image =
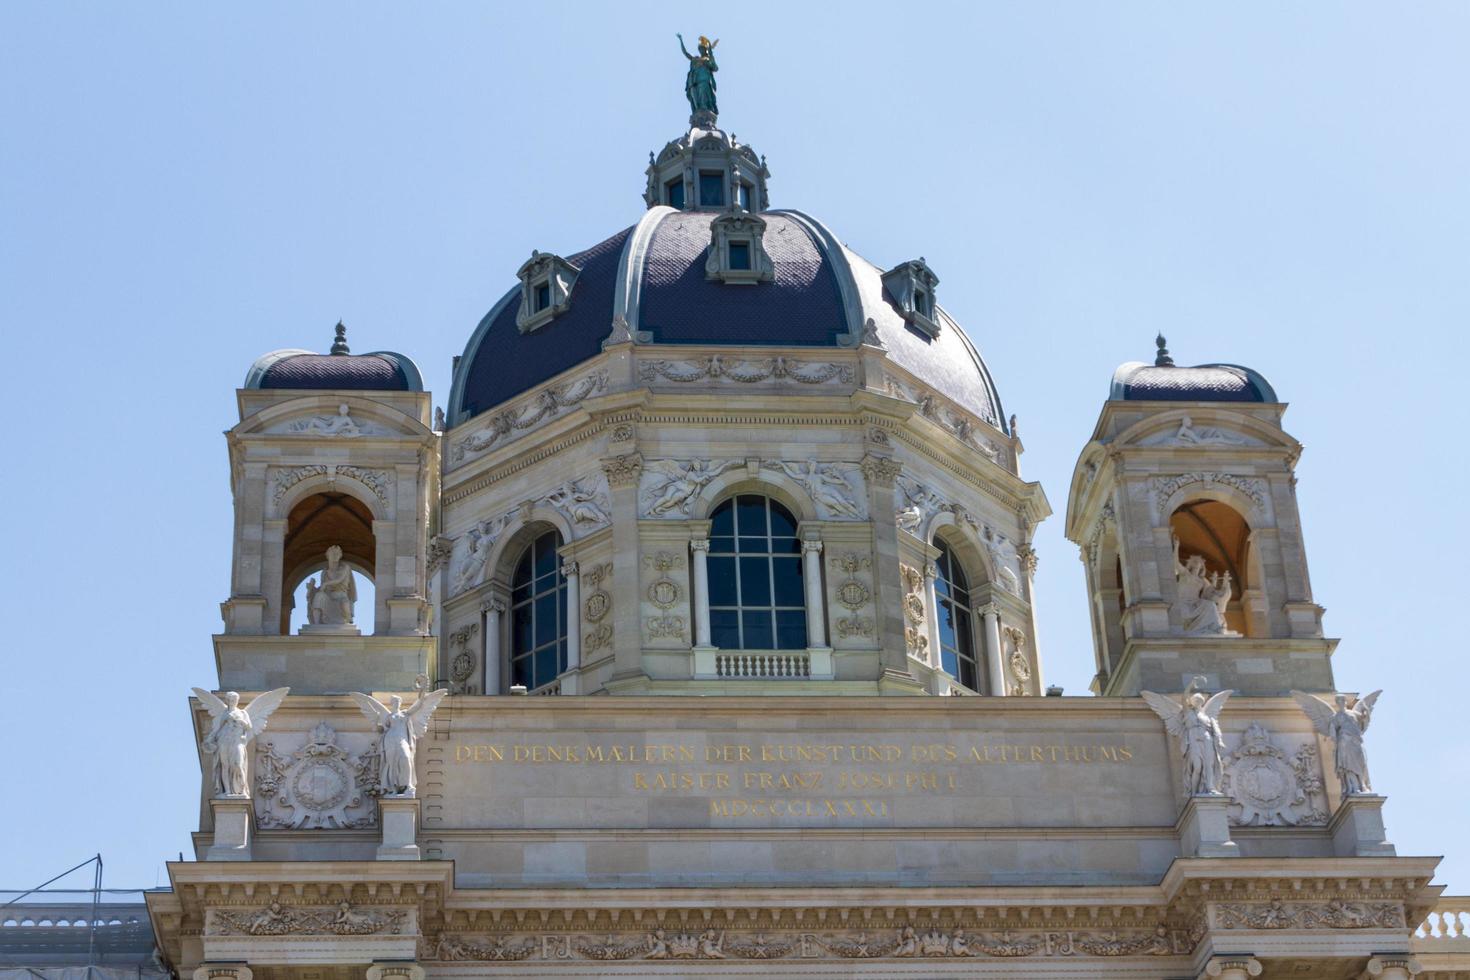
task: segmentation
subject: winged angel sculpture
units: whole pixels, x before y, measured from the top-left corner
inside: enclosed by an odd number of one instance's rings
[[[1357,700],[1351,709],[1346,707],[1347,696],[1343,694],[1335,694],[1335,705],[1330,705],[1320,698],[1294,689],[1291,694],[1311,720],[1317,732],[1333,741],[1336,773],[1345,795],[1366,795],[1372,793],[1363,746],[1363,737],[1368,727],[1374,706],[1382,691],[1377,690]]]
[[[1148,691],[1139,692],[1152,709],[1164,722],[1168,734],[1178,741],[1184,765],[1184,789],[1191,796],[1213,796],[1222,794],[1223,763],[1222,756],[1224,744],[1218,718],[1233,690],[1224,690],[1208,698],[1195,689],[1196,682],[1192,681],[1185,693],[1183,703],[1167,696]]]
[[[289,687],[283,687],[260,694],[245,708],[239,707],[240,695],[235,691],[225,692],[223,699],[208,691],[195,687],[192,692],[202,702],[212,719],[211,729],[202,742],[203,749],[213,757],[212,774],[215,798],[248,798],[247,760],[251,741],[265,730],[268,718],[281,704],[289,692]]]
[[[449,692],[445,688],[424,695],[427,680],[421,677],[420,693],[411,707],[404,709],[401,696],[393,695],[386,707],[370,696],[359,692],[350,692],[362,712],[374,723],[380,735],[381,761],[378,786],[385,795],[409,798],[416,797],[415,760],[416,742],[427,733],[430,717],[437,706]]]

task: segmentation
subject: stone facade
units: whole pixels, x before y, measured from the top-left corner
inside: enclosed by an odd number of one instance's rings
[[[204,690],[191,702],[204,798],[194,860],[169,864],[172,890],[149,893],[149,911],[169,966],[195,978],[577,976],[1403,977],[1470,970],[1459,904],[1440,902],[1433,858],[1397,856],[1366,778],[1365,731],[1377,696],[1336,699],[1321,611],[1312,598],[1291,472],[1301,446],[1280,427],[1284,407],[1259,375],[1227,366],[1175,369],[1162,346],[1154,367],[1124,366],[1068,491],[1067,533],[1083,550],[1099,660],[1093,697],[1049,697],[1038,649],[1033,531],[1051,512],[1040,486],[1020,476],[1021,444],[977,352],[932,296],[940,278],[920,259],[880,272],[798,212],[765,212],[765,160],[713,129],[674,142],[649,169],[649,211],[631,231],[583,254],[533,257],[458,358],[447,426],[400,355],[348,355],[343,327],[331,356],[277,351],[251,369],[228,440],[236,517],[232,579],[215,648],[222,699]],[[760,218],[689,222],[660,195],[697,192],[704,153],[732,196],[749,177]],[[718,320],[769,302],[782,329],[661,342],[660,336]],[[247,791],[211,798],[225,753],[244,751]],[[307,625],[290,635],[292,595],[316,572]],[[358,611],[346,567],[375,584],[374,608]],[[759,263],[743,269],[739,235],[760,233]],[[901,309],[884,282],[909,275]],[[721,247],[718,274],[705,274],[712,240]]]

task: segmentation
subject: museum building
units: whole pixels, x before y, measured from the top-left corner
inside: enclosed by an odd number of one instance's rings
[[[202,786],[194,859],[169,864],[171,888],[147,896],[158,948],[174,972],[197,980],[641,976],[1244,978],[1470,977],[1464,903],[1441,899],[1433,858],[1397,854],[1368,774],[1374,695],[1338,694],[1293,490],[1300,445],[1281,425],[1286,405],[1258,372],[1230,364],[1176,365],[1160,337],[1152,360],[1120,366],[1066,492],[1065,533],[1081,550],[1097,657],[1092,696],[1064,697],[1043,682],[1032,534],[1052,510],[1041,487],[1020,475],[1021,440],[979,351],[939,301],[943,273],[918,256],[859,257],[819,218],[768,204],[766,159],[717,126],[711,44],[689,59],[690,128],[649,158],[638,220],[578,253],[531,252],[456,358],[446,411],[436,411],[411,358],[392,352],[353,353],[341,323],[328,353],[281,349],[257,359],[237,394],[239,422],[226,433],[234,514],[232,574],[214,647],[218,683],[190,700]]]

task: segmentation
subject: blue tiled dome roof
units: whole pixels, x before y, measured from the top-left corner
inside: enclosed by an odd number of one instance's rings
[[[249,389],[424,391],[418,367],[405,355],[387,351],[356,355],[350,354],[345,339],[345,327],[338,323],[337,336],[330,353],[325,355],[298,349],[287,349],[270,352],[257,359],[248,371],[243,387]]]
[[[785,347],[856,347],[871,318],[891,360],[929,387],[1002,430],[1004,416],[991,377],[974,346],[942,308],[935,312],[941,327],[936,338],[910,327],[885,293],[879,269],[848,250],[817,220],[796,210],[759,211],[766,225],[762,243],[774,266],[774,279],[754,285],[733,286],[706,278],[705,266],[715,213],[652,207],[636,225],[565,259],[580,270],[571,292],[569,308],[545,325],[523,334],[516,323],[521,286],[511,288],[480,322],[459,362],[450,399],[450,424],[458,424],[512,398],[598,355],[616,317],[623,317],[640,345],[728,345]]]

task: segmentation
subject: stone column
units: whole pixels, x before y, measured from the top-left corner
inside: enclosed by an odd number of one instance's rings
[[[803,564],[808,638],[808,647],[812,649],[823,649],[827,647],[825,628],[826,619],[821,581],[821,554],[824,546],[820,540],[808,539],[802,541]]]
[[[1248,978],[1260,976],[1263,970],[1262,964],[1250,955],[1223,955],[1213,957],[1206,965],[1200,976],[1202,980],[1209,977],[1213,980],[1248,980]]]
[[[197,968],[192,974],[193,980],[252,980],[253,972],[246,964],[239,962],[206,962]]]
[[[694,644],[696,648],[712,648],[711,639],[708,570],[708,553],[710,544],[707,536],[690,540],[692,557],[694,593],[693,600]]]
[[[987,653],[987,666],[989,679],[990,693],[995,696],[1003,696],[1006,691],[1003,657],[1000,634],[999,608],[993,601],[981,610],[984,619]]]
[[[487,695],[500,694],[502,685],[501,675],[502,661],[502,618],[507,610],[505,602],[497,597],[492,597],[482,604],[484,619],[482,676],[483,680],[482,691]]]
[[[909,669],[903,612],[904,583],[900,568],[898,530],[894,517],[897,509],[896,478],[902,470],[902,464],[886,455],[870,452],[863,458],[862,467],[868,490],[868,502],[874,537],[874,595],[880,651],[879,691],[883,694],[920,694],[924,690]]]
[[[938,569],[934,562],[927,562],[925,566],[925,587],[924,600],[927,613],[926,631],[929,644],[927,652],[927,662],[933,666],[941,666],[943,662],[940,643],[939,620],[940,611],[937,599],[936,584]]]
[[[581,667],[581,605],[579,567],[577,561],[565,561],[562,565],[562,572],[567,584],[567,672],[575,672]]]
[[[1410,980],[1421,973],[1423,968],[1419,962],[1408,953],[1393,953],[1389,954],[1376,954],[1368,960],[1366,976],[1385,980]]]
[[[640,683],[645,676],[642,661],[642,630],[637,571],[641,564],[639,534],[638,489],[643,458],[636,452],[629,452],[600,460],[610,488],[613,549],[613,561],[616,568],[629,569],[632,573],[617,578],[619,599],[614,602],[612,611],[614,667],[610,685],[615,687],[620,682]]]

